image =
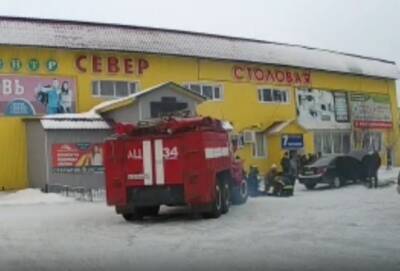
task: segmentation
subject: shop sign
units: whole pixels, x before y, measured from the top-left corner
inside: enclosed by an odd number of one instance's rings
[[[284,149],[292,150],[295,149],[300,149],[304,148],[304,142],[303,135],[301,134],[283,134],[281,137],[281,148]]]
[[[65,144],[52,144],[52,169],[54,173],[93,173],[97,172],[101,173],[104,171],[103,164],[103,147],[101,143],[69,143]]]
[[[19,72],[25,65],[28,67],[29,71],[35,72],[39,71],[40,66],[40,62],[38,59],[34,58],[30,58],[27,63],[24,63],[21,59],[17,58],[12,58],[9,62],[10,69],[14,72]],[[58,68],[58,63],[55,59],[50,59],[45,62],[46,64],[47,71],[55,72]],[[0,59],[0,70],[4,69],[5,63],[6,63],[4,59]]]
[[[307,70],[301,71],[295,71],[286,69],[274,68],[262,68],[257,66],[237,65],[233,65],[233,76],[235,80],[244,81],[249,81],[258,83],[273,84],[291,85],[298,86],[307,86],[311,85],[311,72]]]
[[[351,129],[349,111],[349,105],[347,95],[345,92],[331,92],[323,90],[311,89],[297,89],[296,93],[296,97],[298,117],[298,121],[304,128],[313,130],[318,129]]]
[[[47,114],[51,114],[75,112],[76,86],[75,80],[69,77],[51,77],[29,76],[7,75],[0,75],[0,115],[13,116],[29,116]]]
[[[91,72],[92,73],[126,74],[128,75],[131,74],[142,75],[149,67],[149,63],[146,59],[142,58],[137,58],[125,57],[119,58],[121,57],[112,56],[104,57],[96,55],[78,55],[75,60],[75,66],[77,70],[83,73]]]
[[[385,129],[390,129],[393,127],[391,107],[390,102],[390,98],[388,95],[376,94],[350,94],[351,110],[351,115],[353,122],[355,128],[368,129],[366,128]]]

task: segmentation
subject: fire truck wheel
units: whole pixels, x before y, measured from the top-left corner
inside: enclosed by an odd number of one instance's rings
[[[202,214],[204,218],[218,218],[220,217],[222,213],[223,203],[223,196],[222,187],[220,183],[221,182],[216,182],[215,187],[215,199],[212,203],[211,206],[211,210]]]
[[[143,216],[141,216],[135,213],[123,213],[122,215],[125,220],[129,222],[141,220],[143,219]]]
[[[159,212],[160,206],[156,205],[158,206],[151,206],[139,207],[135,207],[135,213],[140,216],[144,217],[145,216],[157,216]]]
[[[237,186],[233,187],[232,192],[232,202],[235,204],[243,204],[247,201],[248,197],[248,189],[247,180],[245,179],[243,179],[239,186]]]
[[[223,186],[222,195],[222,214],[225,214],[229,212],[229,210],[231,202],[230,187],[228,182],[223,182],[222,188]]]

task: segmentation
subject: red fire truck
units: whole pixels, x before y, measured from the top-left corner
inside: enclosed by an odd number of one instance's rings
[[[160,205],[176,206],[185,205],[191,207],[193,211],[200,213],[206,218],[217,218],[221,215],[228,212],[231,203],[241,204],[247,201],[247,184],[241,160],[234,158],[228,132],[223,127],[221,121],[209,118],[172,118],[161,120],[155,124],[141,123],[137,125],[121,124],[116,125],[116,134],[104,143],[104,159],[106,182],[106,193],[108,205],[115,206],[117,213],[122,215],[128,221],[141,219],[145,216],[158,215]]]

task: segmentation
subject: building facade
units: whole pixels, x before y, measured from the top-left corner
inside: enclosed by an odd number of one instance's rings
[[[284,151],[295,150],[301,153],[345,153],[355,149],[374,149],[379,151],[385,161],[388,151],[397,165],[400,161],[396,90],[395,81],[399,76],[398,68],[394,62],[304,47],[204,34],[145,28],[59,21],[6,18],[0,18],[0,151],[0,189],[17,189],[29,186],[26,123],[23,119],[49,114],[84,112],[105,101],[126,96],[152,86],[171,81],[179,84],[206,97],[208,101],[199,105],[198,112],[202,115],[215,117],[232,122],[239,146],[238,155],[245,160],[246,166],[257,165],[263,173],[274,163],[278,164]]]

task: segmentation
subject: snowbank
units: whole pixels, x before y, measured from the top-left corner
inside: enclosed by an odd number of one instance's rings
[[[73,202],[75,199],[64,197],[60,195],[52,193],[44,193],[37,189],[33,189],[29,188],[31,189],[26,189],[11,193],[0,193],[0,206],[9,205],[19,205],[42,204],[47,204],[64,203]]]

